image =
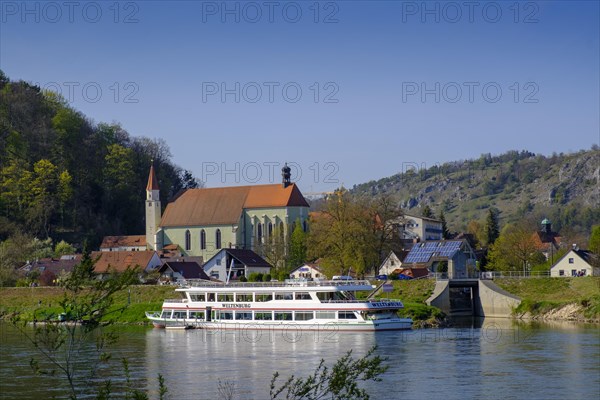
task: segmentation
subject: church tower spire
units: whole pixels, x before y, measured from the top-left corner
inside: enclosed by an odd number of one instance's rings
[[[146,238],[147,248],[153,250],[160,250],[162,246],[159,243],[159,233],[158,231],[161,219],[161,204],[159,194],[159,187],[152,159],[146,191],[146,205],[145,209],[146,221]]]

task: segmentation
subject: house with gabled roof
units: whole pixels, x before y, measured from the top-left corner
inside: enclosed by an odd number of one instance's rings
[[[387,275],[391,274],[396,270],[401,267],[404,259],[408,253],[408,251],[402,251],[396,252],[391,250],[388,255],[383,261],[380,266],[378,270],[378,275]]]
[[[128,268],[133,268],[139,265],[140,271],[150,272],[160,267],[162,263],[158,255],[155,251],[100,251],[91,253],[91,258],[96,261],[94,265],[94,272],[101,275],[111,272],[123,272]]]
[[[318,260],[313,263],[306,263],[298,267],[290,272],[290,278],[295,279],[327,279],[327,277],[322,269],[319,264]]]
[[[271,273],[272,266],[258,254],[251,250],[243,249],[222,249],[203,265],[204,271],[212,278],[223,281],[232,280],[238,280],[243,276],[247,278],[251,273],[258,273],[267,274]]]
[[[161,216],[158,181],[152,166],[147,186],[146,213],[146,241],[149,248],[159,251],[170,245],[178,245],[182,256],[201,256],[207,261],[225,248],[257,250],[267,241],[275,239],[274,234],[279,231],[282,239],[287,241],[297,220],[305,230],[309,206],[296,184],[291,182],[290,168],[286,165],[282,170],[282,184],[276,184],[214,188],[187,189],[171,200]]]
[[[211,280],[210,278],[204,271],[201,265],[196,262],[184,261],[170,261],[163,264],[163,266],[159,268],[160,277],[159,281],[161,284],[168,283],[176,283],[191,279]]]
[[[600,276],[600,265],[598,261],[598,256],[590,251],[580,249],[574,244],[573,248],[564,255],[551,267],[550,272],[551,277],[566,277],[589,276]]]
[[[476,260],[475,255],[471,247],[467,241],[463,240],[449,240],[431,241],[416,243],[411,249],[403,261],[402,268],[413,268],[426,267],[430,272],[437,273],[442,273],[451,279],[466,278],[470,272],[474,272],[476,268]]]

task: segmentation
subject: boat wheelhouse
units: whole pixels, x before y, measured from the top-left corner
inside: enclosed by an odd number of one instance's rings
[[[375,300],[357,300],[357,292],[370,292],[375,288],[368,281],[362,280],[311,281],[305,280],[287,280],[283,282],[267,282],[227,284],[197,280],[189,280],[185,286],[175,290],[183,294],[182,298],[165,300],[160,312],[146,312],[155,327],[176,328],[237,329],[288,329],[292,327],[311,330],[334,327],[338,330],[361,331],[411,329],[412,319],[398,317],[397,312],[404,306],[400,300],[379,299]]]

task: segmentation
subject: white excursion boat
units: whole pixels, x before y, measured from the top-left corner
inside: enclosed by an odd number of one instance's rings
[[[400,300],[381,299],[377,300],[356,300],[356,292],[371,292],[375,287],[365,280],[341,280],[327,281],[287,280],[283,282],[234,283],[226,284],[200,280],[188,280],[187,285],[175,290],[184,294],[184,298],[164,300],[161,312],[146,312],[146,316],[150,319],[155,327],[165,328],[244,329],[295,329],[317,330],[325,328],[343,331],[371,331],[411,329],[412,322],[411,318],[399,318],[396,312],[404,306]]]

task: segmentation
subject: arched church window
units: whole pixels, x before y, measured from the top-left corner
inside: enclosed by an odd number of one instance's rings
[[[186,230],[185,235],[185,247],[186,251],[192,250],[191,249],[191,234],[189,230]]]
[[[215,243],[216,249],[221,249],[221,233],[220,229],[217,229],[215,235]]]
[[[307,227],[307,222],[305,219],[302,224],[303,224],[303,231],[306,232],[307,232],[308,226]]]
[[[204,229],[202,229],[200,233],[200,248],[203,250],[207,249],[206,248],[206,233]]]
[[[258,223],[257,228],[257,238],[259,243],[262,243],[262,238],[263,234],[262,229],[262,224],[260,223]]]
[[[269,239],[272,235],[273,231],[273,226],[272,222],[269,222],[268,225],[268,233]]]

